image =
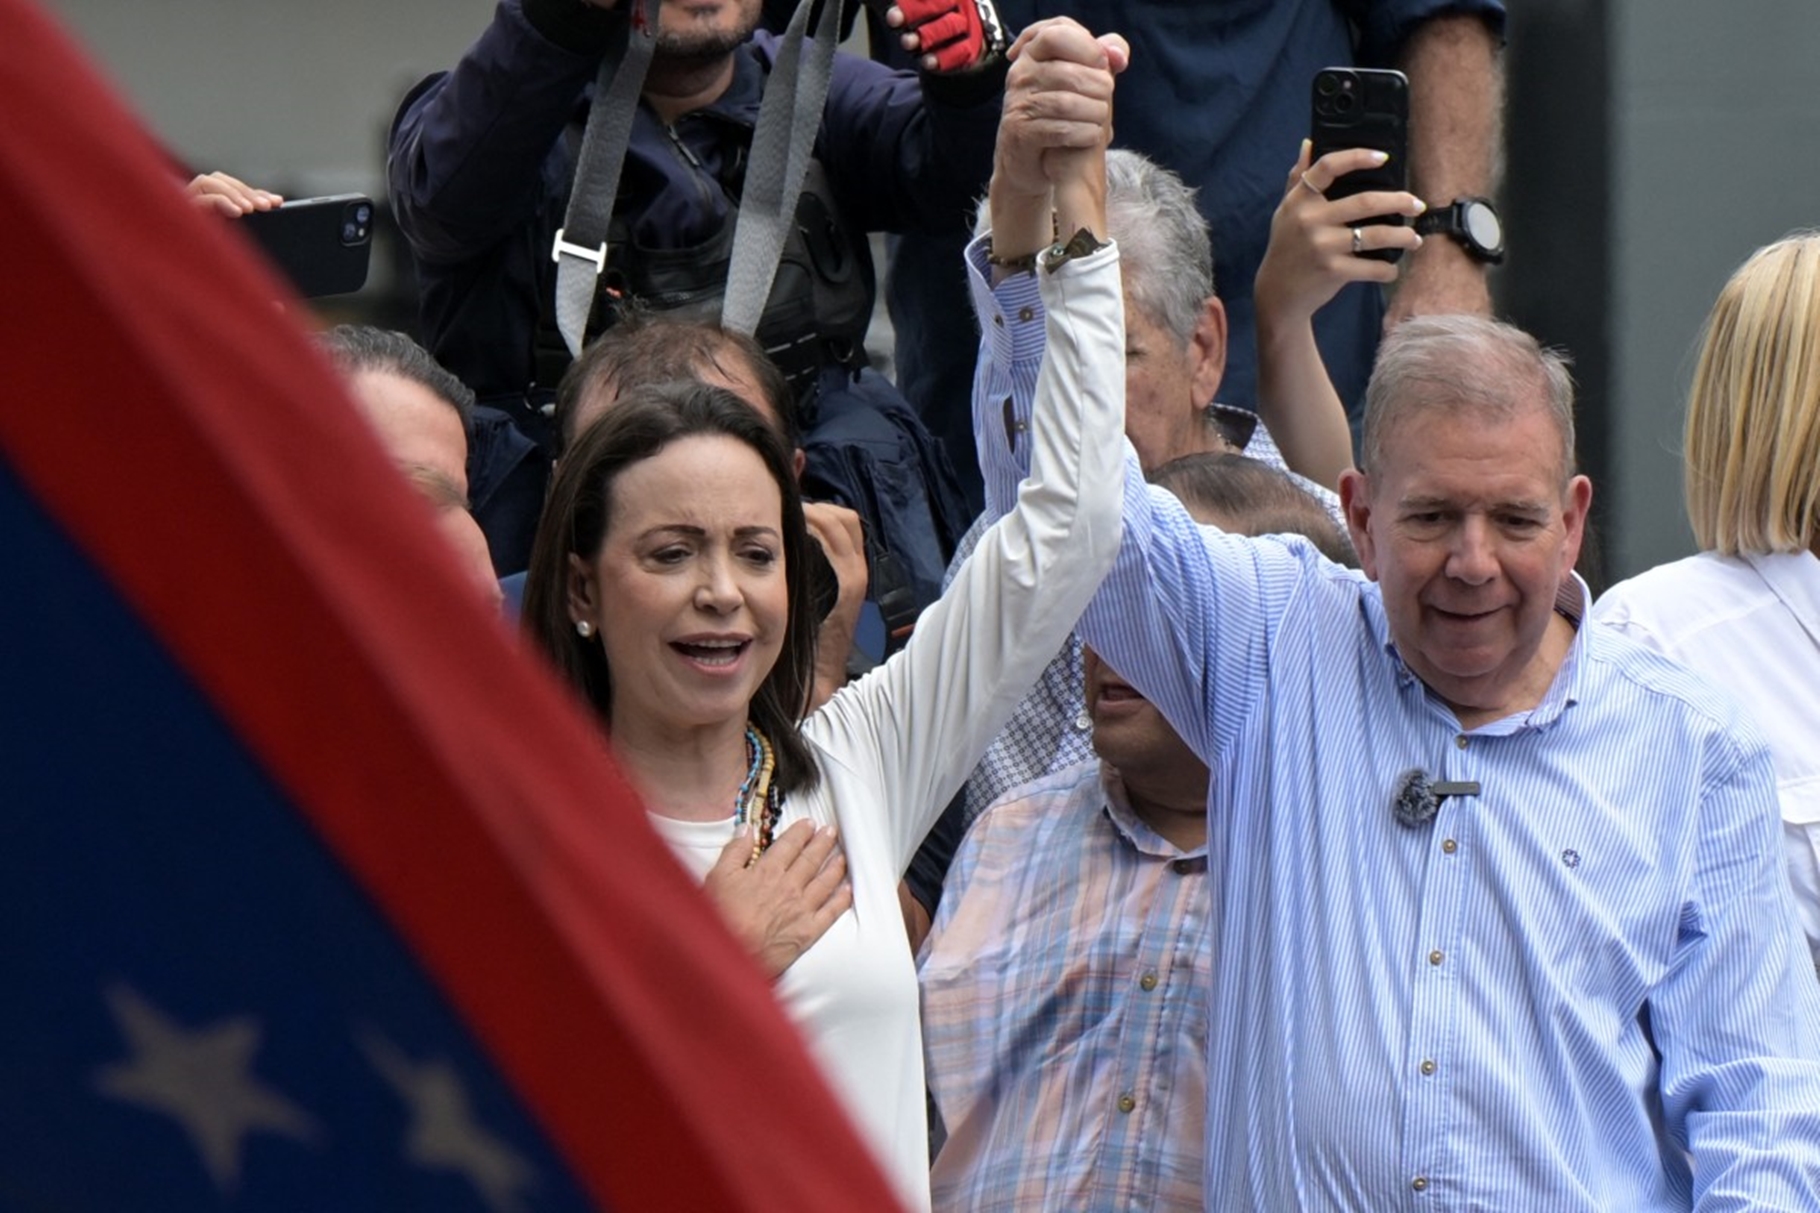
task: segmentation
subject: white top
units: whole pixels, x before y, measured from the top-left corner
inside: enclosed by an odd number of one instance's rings
[[[1614,587],[1598,600],[1592,614],[1642,643],[1682,663],[1731,692],[1750,709],[1771,745],[1784,824],[1788,871],[1796,897],[1799,921],[1820,970],[1820,560],[1808,552],[1730,557],[1704,553],[1655,568]]]
[[[837,824],[854,892],[854,906],[779,979],[780,996],[845,1105],[912,1209],[929,1208],[928,1151],[917,984],[896,888],[917,847],[1021,698],[1068,635],[1116,555],[1120,539],[1124,410],[1124,342],[1121,284],[1116,250],[1110,248],[1038,273],[1047,310],[1048,354],[1042,369],[1031,427],[1032,463],[1013,510],[991,527],[941,599],[924,611],[905,650],[839,693],[803,725],[823,774],[817,789],[786,798],[779,830],[800,819]],[[731,836],[732,822],[688,823],[652,817],[688,870],[703,877]]]

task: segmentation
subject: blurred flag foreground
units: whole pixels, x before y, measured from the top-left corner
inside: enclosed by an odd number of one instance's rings
[[[0,623],[0,1204],[8,1211],[309,1210],[887,1210],[892,1198],[757,975],[651,832],[588,725],[470,592],[410,489],[394,474],[299,331],[267,303],[280,289],[219,221],[191,210],[153,143],[63,35],[27,0],[0,1]]]

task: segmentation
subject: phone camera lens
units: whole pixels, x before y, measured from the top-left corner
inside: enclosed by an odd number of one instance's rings
[[[345,244],[355,242],[360,237],[360,226],[352,220],[347,220],[342,227],[342,238]]]
[[[1323,74],[1318,77],[1316,83],[1316,92],[1323,96],[1332,96],[1340,87],[1338,78],[1330,74]]]
[[[1342,115],[1351,113],[1355,108],[1357,103],[1355,97],[1349,93],[1343,93],[1334,98],[1333,104],[1335,112]]]
[[[365,205],[361,205],[356,209],[355,216],[356,221],[363,227],[371,221],[372,215],[371,207]]]

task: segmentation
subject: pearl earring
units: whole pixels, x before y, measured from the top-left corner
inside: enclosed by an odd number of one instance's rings
[[[575,623],[575,629],[579,636],[585,639],[591,638],[594,629],[592,624],[586,620],[580,620]]]

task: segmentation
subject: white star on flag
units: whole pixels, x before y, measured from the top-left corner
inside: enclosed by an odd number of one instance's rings
[[[421,1167],[456,1171],[466,1177],[494,1213],[513,1213],[521,1208],[519,1189],[536,1185],[534,1169],[505,1143],[489,1134],[475,1122],[465,1090],[452,1066],[440,1061],[414,1062],[376,1031],[361,1032],[361,1044],[372,1065],[407,1105],[412,1119],[405,1145],[406,1158]]]
[[[107,1002],[132,1052],[130,1060],[99,1069],[93,1082],[106,1095],[173,1117],[192,1141],[217,1188],[231,1194],[238,1184],[242,1145],[249,1132],[264,1131],[311,1143],[320,1133],[309,1115],[250,1074],[251,1062],[260,1045],[261,1030],[256,1019],[243,1015],[189,1032],[166,1017],[129,986],[119,982],[106,991]]]

